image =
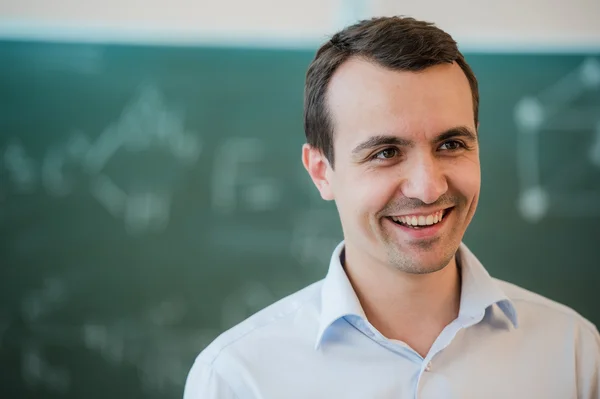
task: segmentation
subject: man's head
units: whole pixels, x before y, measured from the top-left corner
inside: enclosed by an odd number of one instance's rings
[[[378,261],[410,273],[426,273],[442,269],[452,258],[476,210],[480,186],[480,171],[477,135],[478,89],[475,77],[451,37],[431,24],[409,18],[391,17],[362,21],[341,31],[319,49],[307,73],[305,91],[305,128],[307,143],[303,148],[303,163],[324,199],[335,200],[339,212],[348,254],[362,262]],[[420,222],[430,227],[409,227]]]

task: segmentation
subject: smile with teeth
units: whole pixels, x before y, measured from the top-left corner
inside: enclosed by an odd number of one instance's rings
[[[427,226],[434,225],[442,221],[443,217],[447,210],[441,210],[428,215],[415,215],[393,216],[390,217],[395,223],[409,227],[414,228],[426,227]]]

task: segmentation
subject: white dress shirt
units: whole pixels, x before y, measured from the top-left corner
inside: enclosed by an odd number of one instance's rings
[[[463,242],[457,254],[462,278],[459,316],[439,334],[425,359],[403,342],[385,338],[368,321],[339,260],[344,247],[343,241],[335,249],[325,278],[269,306],[222,334],[198,355],[187,377],[183,399],[234,399],[400,398],[423,399],[467,398],[584,399],[600,399],[600,336],[596,327],[570,308],[511,284],[491,277]]]

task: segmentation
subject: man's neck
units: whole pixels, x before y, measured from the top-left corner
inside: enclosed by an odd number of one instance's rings
[[[458,316],[461,290],[460,273],[454,256],[447,266],[436,272],[425,274],[410,274],[385,266],[367,267],[363,264],[353,263],[355,259],[346,259],[344,268],[370,323],[387,338],[402,341],[410,346],[424,358],[434,341],[444,328]]]

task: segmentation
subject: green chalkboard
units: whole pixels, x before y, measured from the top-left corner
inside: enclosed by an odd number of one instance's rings
[[[334,204],[321,201],[301,166],[303,80],[314,50],[292,50],[35,43],[3,41],[0,50],[0,398],[179,398],[193,357],[220,332],[277,299],[323,277],[331,251],[341,238]],[[483,184],[479,210],[464,240],[493,274],[564,303],[599,325],[600,264],[597,256],[600,234],[600,54],[479,54],[466,54],[481,84],[481,149]]]

